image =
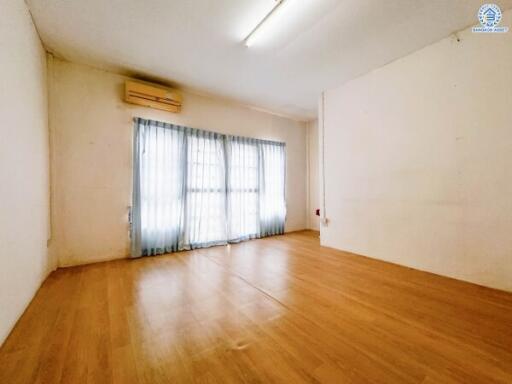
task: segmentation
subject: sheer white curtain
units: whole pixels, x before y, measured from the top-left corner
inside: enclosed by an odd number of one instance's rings
[[[187,163],[185,217],[186,224],[184,230],[184,243],[189,245],[193,248],[226,243],[226,199],[225,176],[225,153],[223,136],[216,133],[196,130],[192,130],[187,141]]]
[[[259,221],[260,166],[259,161],[259,149],[255,140],[251,139],[236,137],[228,137],[226,146],[228,154],[227,156],[228,172],[227,186],[228,198],[228,237],[230,241],[239,241],[258,237],[260,228]]]
[[[132,256],[152,255],[238,241],[283,233],[286,213],[285,196],[285,145],[281,143],[231,136],[137,118],[135,122],[132,222]]]
[[[284,233],[284,226],[286,214],[285,193],[285,148],[283,143],[274,142],[241,137],[228,136],[226,146],[227,150],[228,196],[228,241],[237,241]]]
[[[261,156],[260,165],[261,169],[260,174],[260,236],[264,236],[275,235],[284,233],[284,227],[286,214],[285,193],[285,152],[283,143],[266,142],[262,142],[260,146]]]
[[[185,137],[185,130],[181,128],[169,129],[162,123],[154,122],[148,125],[141,121],[136,127],[134,141],[134,186],[132,216],[132,253],[150,255],[176,251],[180,248],[181,234],[184,223],[184,205],[186,193],[184,160],[186,156]]]

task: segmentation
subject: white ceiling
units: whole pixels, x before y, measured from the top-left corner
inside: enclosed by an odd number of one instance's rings
[[[50,51],[68,60],[132,74],[145,75],[203,93],[219,96],[302,119],[315,118],[318,98],[322,90],[330,88],[425,46],[477,22],[476,13],[484,0],[293,0],[270,27],[268,32],[249,49],[241,42],[273,5],[274,0],[27,0],[42,40]],[[504,10],[512,7],[512,0],[496,1]]]

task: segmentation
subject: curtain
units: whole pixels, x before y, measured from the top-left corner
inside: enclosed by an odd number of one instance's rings
[[[260,222],[260,231],[259,236],[264,236],[275,235],[284,233],[284,225],[286,213],[285,196],[285,154],[283,146],[272,143],[263,143],[260,148],[261,175],[260,182],[260,214],[259,218]]]
[[[185,225],[181,237],[183,241],[179,249],[195,248],[226,243],[226,201],[224,141],[222,135],[215,133],[192,129],[187,131],[187,160],[184,165],[187,173],[186,177],[185,214]],[[160,175],[165,178],[166,174]]]
[[[179,126],[169,130],[163,123],[152,122],[147,124],[142,121],[136,125],[134,140],[134,161],[132,215],[132,255],[151,255],[175,251],[183,247],[183,240],[181,236],[185,222],[186,182],[187,171],[184,166],[187,153],[185,129]]]
[[[131,223],[132,257],[152,255],[222,244],[284,233],[284,226],[286,215],[285,192],[285,144],[276,142],[227,135],[154,121],[136,118],[134,132],[133,177],[133,189]]]
[[[259,213],[259,196],[260,190],[259,179],[260,175],[258,147],[255,139],[236,137],[228,137],[226,146],[227,152],[227,162],[228,166],[227,179],[228,223],[228,237],[230,241],[235,242],[259,237],[260,230]]]

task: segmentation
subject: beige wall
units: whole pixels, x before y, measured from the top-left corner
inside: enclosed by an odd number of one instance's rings
[[[3,0],[0,7],[2,18],[0,25],[0,114],[2,121],[0,125],[0,344],[2,343],[32,298],[34,294],[52,266],[48,259],[46,246],[49,230],[48,128],[45,54],[25,4],[22,0]]]
[[[286,226],[287,232],[306,228],[306,125],[303,123],[193,94],[185,93],[182,113],[174,114],[127,104],[122,101],[124,76],[54,59],[50,63],[51,79],[51,108],[50,112],[53,150],[53,214],[55,240],[52,244],[60,262],[64,266],[125,257],[129,254],[129,239],[127,217],[127,208],[131,203],[132,117],[137,116],[220,132],[274,140],[285,141],[287,146],[287,202],[288,214]]]
[[[330,220],[329,225],[321,230],[321,244],[501,289],[512,290],[512,32],[501,34],[474,34],[468,29],[459,34],[460,42],[453,36],[325,93],[325,159],[327,216]],[[512,27],[511,12],[506,12],[501,24]]]
[[[307,135],[308,157],[308,203],[307,210],[308,228],[319,231],[319,218],[315,213],[315,209],[320,208],[319,183],[320,182],[319,175],[319,150],[318,121],[314,120],[307,123]]]

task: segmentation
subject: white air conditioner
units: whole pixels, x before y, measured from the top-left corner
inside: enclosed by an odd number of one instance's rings
[[[182,97],[180,93],[173,89],[164,87],[159,85],[133,81],[128,79],[125,83],[125,101],[134,104],[167,111],[176,113],[180,111],[182,103]]]

